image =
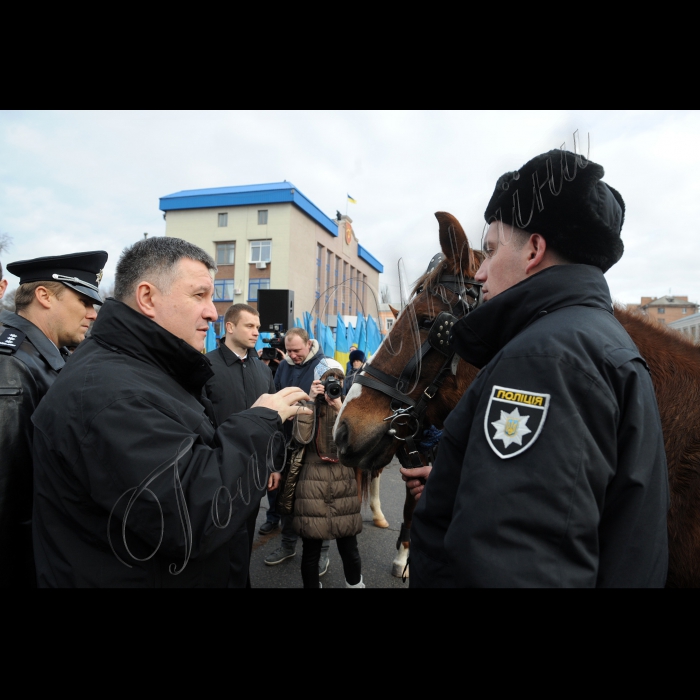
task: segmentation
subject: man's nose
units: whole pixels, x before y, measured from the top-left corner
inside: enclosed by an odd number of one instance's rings
[[[212,322],[216,322],[218,318],[218,313],[214,304],[211,300],[208,305],[205,309],[203,313],[203,317],[207,320]]]
[[[90,305],[87,309],[86,314],[86,318],[93,321],[97,318],[97,312],[94,306]]]
[[[481,264],[477,272],[474,277],[475,281],[480,282],[484,282],[487,280],[486,261],[485,259]]]

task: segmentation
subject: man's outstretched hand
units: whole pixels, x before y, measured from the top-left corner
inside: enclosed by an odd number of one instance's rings
[[[274,394],[262,394],[250,408],[261,407],[268,408],[278,412],[283,422],[292,418],[299,413],[304,414],[312,414],[311,409],[296,405],[300,400],[311,401],[310,397],[298,387],[287,387]]]

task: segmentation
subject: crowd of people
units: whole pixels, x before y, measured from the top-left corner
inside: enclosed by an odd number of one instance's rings
[[[19,279],[14,312],[0,312],[0,587],[249,587],[251,554],[261,500],[267,494],[269,506],[260,534],[281,530],[280,546],[264,559],[272,567],[294,556],[301,537],[303,588],[321,588],[332,540],[338,544],[347,588],[365,588],[357,537],[362,528],[358,483],[354,470],[342,464],[332,431],[339,410],[367,358],[355,347],[346,368],[327,356],[303,328],[288,329],[276,360],[261,359],[255,349],[260,323],[256,308],[233,304],[224,315],[224,334],[216,350],[203,354],[208,325],[218,317],[213,301],[215,261],[203,249],[178,238],[154,237],[125,248],[116,266],[114,296],[103,300],[98,289],[108,254],[95,251],[17,261],[6,266]],[[401,471],[417,502],[411,552],[411,587],[531,585],[663,586],[668,558],[666,520],[669,498],[664,446],[651,378],[635,346],[613,316],[604,272],[621,257],[624,203],[619,193],[602,181],[603,168],[590,161],[571,177],[569,153],[561,159],[559,193],[551,185],[553,151],[500,178],[486,211],[485,257],[475,279],[482,286],[485,304],[456,323],[453,336],[458,355],[482,370],[445,423],[434,465]],[[516,209],[512,194],[523,182],[533,201],[530,217]],[[530,422],[517,411],[537,399],[542,409]],[[0,267],[0,298],[7,286]]]

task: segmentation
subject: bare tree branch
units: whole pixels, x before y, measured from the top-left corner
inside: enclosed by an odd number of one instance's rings
[[[12,237],[7,233],[0,232],[0,255],[9,250],[12,243]]]

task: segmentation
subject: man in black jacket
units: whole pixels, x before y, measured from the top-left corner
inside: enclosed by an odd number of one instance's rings
[[[209,322],[218,316],[212,300],[214,288],[210,271],[217,269],[212,258],[202,249],[176,238],[156,237],[136,243],[122,253],[115,276],[115,298],[106,301],[87,341],[79,346],[34,414],[34,500],[33,537],[39,587],[227,587],[231,575],[229,543],[257,503],[254,493],[266,487],[269,472],[280,467],[277,437],[284,421],[303,409],[294,404],[308,396],[297,388],[259,397],[251,409],[232,415],[215,429],[211,405],[203,395],[203,385],[213,374],[208,360],[202,353]]]
[[[212,403],[218,425],[223,423],[230,415],[249,409],[262,394],[276,392],[271,370],[259,358],[254,348],[259,336],[260,318],[257,310],[246,304],[236,304],[229,307],[224,317],[225,337],[217,349],[207,353],[215,375],[205,383],[205,393]],[[230,587],[250,587],[249,562],[254,538],[258,507],[254,507],[247,521],[230,541],[232,550]],[[276,489],[279,479],[279,473],[273,471],[271,487]],[[253,494],[258,506],[264,492],[260,490]]]
[[[0,311],[0,587],[36,587],[31,538],[32,493],[32,459],[31,454],[33,431],[31,416],[64,365],[69,353],[64,346],[76,346],[83,340],[91,322],[96,318],[95,305],[103,303],[98,291],[101,273],[108,256],[103,250],[13,262],[8,265],[8,270],[19,277],[20,283],[15,296],[15,313]]]
[[[614,318],[609,289],[602,274],[622,256],[623,201],[618,192],[602,181],[603,167],[557,149],[532,159],[517,172],[501,176],[484,215],[489,226],[484,243],[485,259],[475,279],[483,284],[484,304],[455,324],[452,343],[461,358],[482,370],[446,421],[435,464],[423,492],[413,477],[426,476],[429,468],[401,471],[419,498],[413,518],[411,549],[411,587],[475,586],[482,587],[659,587],[665,584],[668,558],[667,515],[669,504],[668,476],[659,415],[649,371],[632,340]]]

